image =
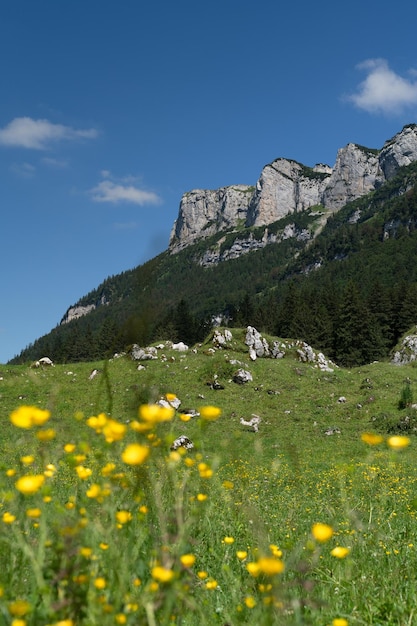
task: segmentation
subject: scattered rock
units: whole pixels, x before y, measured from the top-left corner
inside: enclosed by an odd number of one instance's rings
[[[140,361],[147,360],[154,360],[158,358],[157,353],[157,349],[154,347],[150,347],[142,348],[136,344],[134,344],[131,349],[131,359]]]
[[[261,419],[258,415],[254,414],[253,413],[250,420],[245,420],[242,418],[240,418],[240,423],[244,426],[251,427],[256,434],[259,430],[259,425],[261,421]]]
[[[244,384],[248,382],[253,381],[253,377],[249,371],[243,369],[239,369],[234,375],[233,378],[233,382],[234,382],[238,384]]]
[[[324,432],[325,435],[330,436],[337,434],[341,434],[341,432],[339,428],[337,427],[328,427]]]
[[[170,445],[170,450],[174,451],[181,447],[185,448],[185,449],[189,450],[194,448],[194,444],[193,443],[187,436],[183,435],[182,435],[175,439],[171,446]]]

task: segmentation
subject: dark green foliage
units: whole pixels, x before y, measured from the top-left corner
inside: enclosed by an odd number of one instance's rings
[[[409,407],[413,404],[413,395],[410,383],[409,381],[406,381],[405,385],[403,388],[401,392],[400,399],[398,405],[399,410],[405,409]]]

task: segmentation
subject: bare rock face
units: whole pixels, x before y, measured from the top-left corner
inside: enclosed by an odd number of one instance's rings
[[[380,166],[378,155],[375,151],[360,147],[350,142],[346,147],[339,150],[333,172],[326,182],[327,183],[322,195],[321,202],[326,208],[337,211],[349,202],[370,192],[385,182],[384,175]]]
[[[176,252],[200,238],[212,235],[219,231],[228,229],[237,225],[240,221],[245,222],[249,204],[253,195],[254,187],[242,185],[236,185],[229,187],[224,187],[217,190],[194,190],[184,194],[181,200],[178,217],[171,232],[170,245],[171,250]]]
[[[332,211],[338,211],[346,204],[376,189],[395,175],[400,166],[408,165],[417,159],[417,124],[406,126],[390,140],[386,141],[381,150],[370,149],[351,143],[339,150],[334,167],[322,164],[309,168],[293,160],[279,158],[264,167],[255,187],[240,185],[211,190],[194,190],[184,194],[180,204],[179,213],[171,234],[169,249],[173,254],[202,238],[239,226],[266,226],[290,214],[318,205]]]
[[[399,168],[410,164],[417,159],[417,125],[414,124],[406,126],[390,140],[386,141],[379,155],[380,164],[386,180],[388,180],[394,176]]]
[[[89,313],[97,307],[93,304],[83,306],[77,306],[69,308],[67,312],[61,322],[61,324],[69,323],[71,321],[79,318]]]
[[[307,168],[296,162],[281,158],[264,167],[256,186],[256,191],[250,206],[246,222],[246,226],[260,226],[270,224],[293,212],[301,211],[311,206],[320,204],[323,191],[326,185],[326,179],[330,176],[331,168],[323,169],[323,165],[319,171]]]

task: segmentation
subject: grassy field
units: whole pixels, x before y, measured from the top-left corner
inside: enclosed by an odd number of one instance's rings
[[[279,360],[249,358],[242,331],[235,331],[230,347],[212,352],[210,342],[182,354],[167,348],[158,352],[160,358],[145,362],[143,371],[127,356],[105,362],[36,368],[0,365],[1,436],[0,487],[0,624],[17,626],[198,625],[399,625],[417,624],[417,477],[414,427],[415,410],[406,405],[417,386],[417,369],[411,365],[398,367],[382,362],[355,369],[326,372],[298,361],[294,352]],[[170,451],[171,443],[181,434],[193,441],[194,449]],[[233,375],[240,366],[252,373],[253,381],[243,384],[233,383]],[[261,418],[259,433],[240,424],[254,413]],[[154,404],[163,397],[174,403],[173,396],[182,402],[176,411]],[[211,388],[215,379],[223,389]],[[189,417],[194,409],[201,416]]]

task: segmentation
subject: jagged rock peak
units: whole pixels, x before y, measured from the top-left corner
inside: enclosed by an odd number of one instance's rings
[[[169,250],[174,253],[197,241],[222,231],[243,227],[266,226],[291,213],[302,211],[313,206],[320,205],[328,210],[337,211],[349,202],[374,190],[394,176],[400,167],[417,160],[417,124],[410,124],[385,143],[381,150],[367,148],[351,142],[338,151],[334,167],[324,164],[318,164],[311,168],[293,160],[278,158],[264,167],[255,186],[239,185],[225,187],[215,190],[193,190],[184,194],[181,200],[178,216],[171,233]]]

